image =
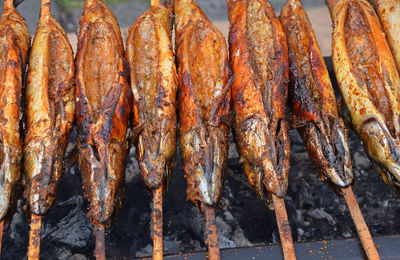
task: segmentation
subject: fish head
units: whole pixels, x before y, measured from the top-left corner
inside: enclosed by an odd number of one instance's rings
[[[377,120],[372,118],[366,121],[359,130],[361,139],[368,141],[363,141],[363,145],[366,152],[375,167],[382,177],[385,182],[398,192],[400,192],[400,140],[392,136],[385,125],[380,124]]]

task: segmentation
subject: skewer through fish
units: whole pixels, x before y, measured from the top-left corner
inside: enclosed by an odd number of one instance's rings
[[[13,209],[19,196],[21,176],[21,168],[23,153],[20,128],[21,100],[21,95],[30,42],[30,38],[28,28],[25,21],[16,10],[14,6],[13,0],[4,0],[3,12],[0,22],[0,117],[0,218],[0,257],[1,253],[2,236],[4,225],[8,217],[12,217]]]
[[[74,97],[74,62],[72,50],[65,31],[53,17],[50,12],[50,0],[42,0],[40,16],[30,55],[26,91],[26,107],[25,114],[26,122],[24,152],[25,182],[24,196],[27,202],[31,225],[28,253],[28,259],[39,259],[40,253],[40,238],[41,224],[56,196],[57,187],[63,175],[63,161],[69,135],[71,131],[75,112]]]
[[[329,182],[334,189],[342,192],[352,216],[364,248],[368,255],[377,260],[379,256],[351,188],[354,178],[351,163],[350,152],[347,138],[348,134],[343,121],[339,116],[337,109],[335,96],[328,72],[310,23],[300,0],[289,0],[281,12],[280,18],[288,40],[290,63],[290,73],[289,104],[294,119],[292,123],[298,127],[297,129],[307,148],[309,156],[320,175],[322,180]]]
[[[217,232],[215,221],[215,209],[221,194],[227,160],[229,125],[231,86],[231,73],[228,61],[228,52],[223,35],[210,21],[194,0],[175,0],[174,4],[179,92],[180,142],[185,175],[188,184],[187,189],[187,197],[204,213],[206,220],[207,242],[209,253],[208,257],[212,260],[220,259]]]
[[[105,259],[105,231],[110,228],[118,210],[121,206],[123,193],[124,177],[127,153],[127,137],[128,121],[131,113],[132,93],[128,81],[129,74],[124,55],[123,44],[118,23],[115,17],[104,3],[100,0],[86,0],[83,15],[80,21],[80,29],[78,39],[78,48],[76,58],[76,93],[77,107],[76,112],[78,129],[79,166],[81,173],[84,196],[89,202],[89,211],[87,215],[93,226],[96,239],[96,246],[95,253],[96,259]]]
[[[177,78],[174,54],[171,40],[172,28],[172,9],[157,0],[152,0],[150,9],[141,16],[130,28],[127,42],[126,57],[130,67],[130,73],[131,85],[134,96],[133,109],[134,113],[132,126],[134,130],[133,136],[138,136],[137,148],[138,158],[143,180],[146,186],[153,194],[153,208],[151,232],[153,240],[153,259],[163,259],[163,210],[162,206],[163,194],[167,189],[175,163],[177,120],[177,106],[176,102],[177,84]]]
[[[334,23],[334,29],[332,42],[332,55],[335,72],[343,98],[350,115],[352,126],[362,141],[365,151],[375,167],[386,183],[400,193],[400,124],[399,120],[400,104],[400,80],[392,54],[386,40],[377,16],[369,2],[365,0],[326,0]]]
[[[230,29],[229,37],[230,51],[230,61],[235,77],[232,87],[232,96],[235,113],[235,137],[244,171],[251,185],[260,199],[268,203],[270,208],[274,207],[282,244],[282,249],[286,260],[296,258],[289,224],[283,198],[286,193],[288,183],[290,150],[289,125],[285,117],[288,86],[288,74],[289,70],[286,38],[280,23],[268,1],[264,0],[227,0]]]

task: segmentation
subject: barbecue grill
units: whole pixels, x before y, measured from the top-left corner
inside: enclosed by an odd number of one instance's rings
[[[343,199],[337,196],[328,185],[321,182],[317,173],[312,167],[304,146],[297,132],[293,131],[291,135],[292,146],[291,165],[288,194],[285,199],[298,259],[359,259],[365,256],[358,240],[355,228]],[[279,242],[279,236],[274,214],[265,208],[256,197],[243,174],[236,148],[231,137],[227,176],[217,220],[222,259],[279,259],[283,257]],[[43,225],[41,254],[43,259],[90,259],[94,248],[94,242],[91,225],[85,217],[87,204],[82,197],[80,174],[76,166],[66,173],[59,187],[57,198]],[[400,223],[396,217],[400,215],[399,197],[384,184],[367,158],[357,136],[350,130],[349,139],[353,165],[356,176],[354,190],[361,209],[383,259],[400,259]],[[141,180],[134,147],[130,151],[126,172],[126,190],[122,208],[113,229],[107,237],[107,251],[108,259],[139,259],[151,256],[152,246],[149,230],[151,199]],[[164,204],[164,238],[166,259],[204,259],[206,247],[203,241],[204,226],[194,207],[185,200],[185,182],[179,153],[177,160],[177,165]],[[3,259],[23,259],[26,254],[29,227],[23,207],[24,202],[19,201],[17,211],[3,238]],[[338,98],[340,95],[333,75],[331,58],[327,57],[326,61]],[[75,146],[76,129],[69,140],[69,151]]]

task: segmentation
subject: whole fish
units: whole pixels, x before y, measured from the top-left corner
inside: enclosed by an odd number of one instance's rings
[[[83,15],[80,21],[80,29],[78,39],[78,46],[76,58],[76,95],[77,105],[76,114],[78,127],[79,168],[81,172],[84,195],[89,202],[89,208],[88,217],[94,226],[104,228],[110,227],[117,211],[121,207],[127,151],[126,139],[129,119],[131,111],[132,96],[128,81],[128,72],[124,55],[123,44],[117,20],[105,4],[100,0],[86,0]]]
[[[288,52],[285,34],[280,23],[268,1],[262,0],[227,0],[229,21],[230,21],[229,43],[230,47],[230,61],[235,77],[232,87],[232,96],[235,115],[235,136],[237,147],[240,153],[240,159],[249,182],[261,200],[271,202],[271,194],[281,198],[285,196],[288,184],[290,148],[289,125],[285,117],[289,75]]]
[[[126,46],[126,57],[130,67],[130,74],[131,86],[134,95],[133,110],[133,136],[138,136],[137,149],[138,158],[143,180],[146,186],[153,194],[153,203],[151,232],[153,239],[153,259],[163,259],[163,249],[162,232],[163,226],[163,211],[162,202],[163,196],[166,192],[175,165],[177,122],[177,104],[176,100],[177,86],[177,78],[174,53],[171,39],[172,33],[172,9],[157,0],[152,0],[150,9],[141,16],[130,28]]]
[[[25,187],[24,196],[27,202],[30,213],[40,217],[46,215],[56,196],[56,191],[63,174],[63,160],[75,113],[74,88],[74,59],[72,50],[65,31],[50,13],[50,0],[43,0],[40,17],[30,53],[26,90],[26,107],[25,114],[26,122],[24,152],[25,180]]]
[[[193,0],[177,0],[174,2],[175,20],[179,91],[180,141],[185,174],[188,183],[187,190],[188,198],[196,205],[204,203],[210,206],[215,206],[221,194],[227,156],[229,127],[227,120],[230,110],[230,98],[231,94],[230,81],[231,73],[228,62],[228,52],[223,35],[210,21],[204,13]]]
[[[400,101],[400,80],[395,63],[378,18],[374,10],[367,0],[328,0],[327,2],[334,24],[334,29],[332,42],[332,55],[335,72],[343,98],[349,112],[353,127],[362,141],[365,150],[376,169],[381,175],[385,182],[398,192],[400,192],[400,127],[399,123]]]
[[[351,163],[350,151],[347,139],[348,133],[343,121],[339,116],[337,109],[336,99],[326,66],[310,23],[300,0],[288,0],[281,12],[280,18],[287,37],[289,50],[290,66],[289,104],[293,118],[292,122],[296,127],[306,146],[310,157],[321,178],[339,187],[345,187],[351,184],[354,178]]]
[[[0,22],[0,104],[0,223],[15,205],[15,203],[19,196],[19,189],[21,177],[21,163],[23,155],[23,151],[20,128],[21,102],[21,95],[30,42],[30,38],[28,28],[25,21],[20,15],[15,8],[12,0],[5,0],[3,11]]]

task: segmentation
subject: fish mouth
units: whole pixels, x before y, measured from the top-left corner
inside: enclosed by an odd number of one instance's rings
[[[392,162],[387,163],[384,165],[380,163],[373,160],[372,159],[373,164],[377,171],[381,176],[385,183],[388,185],[400,195],[400,167],[399,163],[394,161]]]
[[[360,130],[360,137],[362,138],[365,151],[376,169],[386,183],[400,194],[400,153],[399,155],[400,147],[400,140],[393,138],[385,125],[382,126],[377,120],[369,120]]]
[[[327,168],[322,171],[324,171],[324,175],[328,178],[329,181],[333,183],[333,184],[342,188],[344,188],[352,184],[353,180],[353,177],[352,172],[345,168],[342,172],[344,173],[340,174],[339,175],[339,171],[334,167],[327,167]]]

